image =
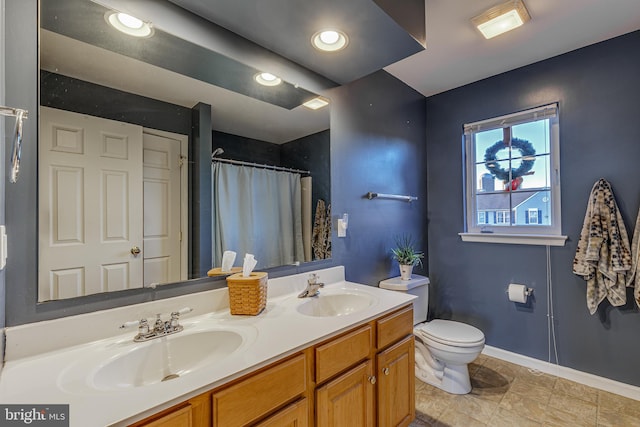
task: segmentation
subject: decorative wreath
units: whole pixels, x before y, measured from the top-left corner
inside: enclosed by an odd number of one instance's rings
[[[523,157],[531,157],[535,155],[535,150],[532,144],[526,140],[515,138],[511,138],[511,147],[519,150],[523,158],[519,167],[515,169],[511,169],[511,177],[509,171],[502,168],[498,165],[496,154],[502,149],[508,148],[501,139],[487,149],[485,153],[484,159],[486,163],[485,165],[492,175],[505,182],[509,181],[528,174],[535,162],[535,158],[527,159]]]

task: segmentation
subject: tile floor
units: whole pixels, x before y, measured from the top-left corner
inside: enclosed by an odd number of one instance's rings
[[[472,392],[466,395],[451,395],[416,379],[416,418],[410,427],[459,427],[489,426],[494,427],[565,426],[606,426],[627,427],[640,426],[640,402],[557,377],[532,371],[527,368],[482,355],[469,366],[472,386]]]

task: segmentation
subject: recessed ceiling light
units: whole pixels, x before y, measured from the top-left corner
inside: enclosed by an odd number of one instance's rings
[[[110,11],[105,16],[108,23],[118,30],[129,35],[137,37],[150,37],[153,33],[153,29],[151,25],[133,16],[123,13],[115,11]]]
[[[471,19],[471,22],[475,25],[485,38],[489,39],[521,26],[531,18],[522,0],[510,0],[510,1],[497,5],[493,7],[481,14]]]
[[[304,106],[310,109],[315,110],[326,106],[330,103],[324,98],[320,97],[316,97],[302,104]]]
[[[276,86],[282,83],[282,79],[270,73],[264,72],[262,72],[255,75],[254,78],[259,84],[266,86]]]
[[[313,46],[318,49],[324,51],[332,52],[340,50],[346,47],[348,43],[348,38],[345,33],[337,30],[328,29],[317,32],[313,35],[311,41]]]

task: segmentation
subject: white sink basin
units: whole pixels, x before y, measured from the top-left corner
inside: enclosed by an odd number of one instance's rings
[[[351,291],[342,290],[334,293],[326,293],[322,289],[319,295],[302,304],[297,307],[298,312],[304,315],[319,317],[334,317],[347,315],[361,311],[371,306],[375,301],[374,297],[368,294]]]
[[[105,391],[113,391],[148,386],[176,379],[213,364],[219,364],[244,347],[256,337],[256,331],[252,328],[234,330],[230,329],[210,329],[187,331],[141,343],[133,343],[133,340],[110,345],[103,349],[104,356],[96,361],[95,355],[84,357],[67,367],[59,378],[59,385],[64,389],[71,392],[81,392],[90,390]]]
[[[93,377],[93,384],[100,389],[113,389],[145,386],[177,378],[208,363],[214,363],[233,354],[243,342],[242,336],[236,332],[223,330],[215,330],[183,335],[178,335],[154,339],[128,352],[114,358],[98,369]]]

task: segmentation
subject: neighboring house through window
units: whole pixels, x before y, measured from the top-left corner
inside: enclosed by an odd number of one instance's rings
[[[518,243],[563,245],[566,237],[561,235],[559,133],[557,103],[505,116],[464,125],[466,177],[466,230],[461,235],[464,241],[494,241],[502,243]]]

